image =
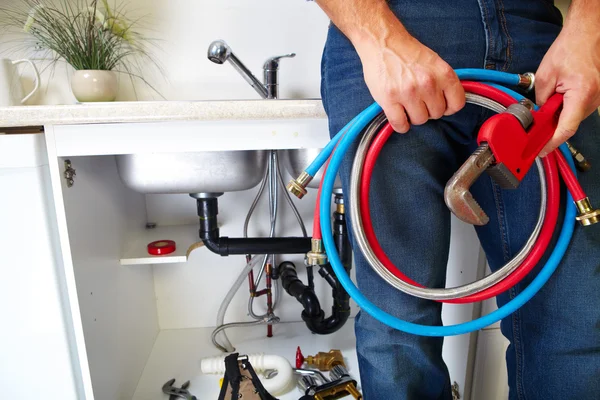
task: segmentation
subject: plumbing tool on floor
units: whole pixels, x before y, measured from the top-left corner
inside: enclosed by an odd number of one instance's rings
[[[281,395],[287,393],[294,385],[295,379],[292,367],[287,359],[283,357],[275,355],[251,354],[246,356],[240,357],[240,361],[245,361],[247,364],[252,366],[255,373],[263,375],[260,381],[266,391],[274,395]],[[204,374],[213,374],[222,375],[227,373],[228,364],[226,355],[202,359],[200,363],[201,372]]]
[[[191,394],[188,390],[190,384],[189,380],[184,383],[180,388],[174,386],[176,379],[171,379],[165,383],[162,388],[162,392],[169,395],[169,400],[183,399],[188,400],[197,400],[197,398]]]
[[[299,388],[304,392],[304,396],[298,400],[331,400],[343,398],[351,396],[356,400],[361,400],[363,397],[357,387],[357,383],[350,375],[345,367],[341,365],[335,365],[330,372],[330,380],[326,382],[320,382],[315,376],[309,375],[304,375],[299,379],[298,384]]]
[[[515,187],[535,161],[540,178],[540,212],[536,226],[522,250],[502,268],[476,282],[453,288],[424,288],[401,272],[389,259],[378,242],[372,224],[369,205],[369,187],[375,163],[385,143],[394,132],[377,102],[372,104],[341,129],[307,169],[288,185],[288,190],[301,198],[306,192],[307,185],[321,168],[325,170],[319,193],[321,197],[314,218],[320,218],[320,230],[313,232],[313,239],[321,240],[328,260],[337,279],[362,310],[390,327],[414,334],[428,336],[447,336],[472,332],[494,323],[516,311],[534,296],[553,274],[565,254],[574,231],[576,218],[584,227],[600,221],[600,210],[595,209],[577,181],[574,156],[581,171],[589,168],[589,164],[577,149],[570,149],[567,143],[541,160],[537,155],[554,132],[563,97],[555,94],[541,109],[510,88],[532,90],[534,79],[531,73],[521,75],[489,70],[460,69],[455,71],[464,86],[467,102],[484,107],[497,113],[485,123],[479,136],[479,148],[449,183],[446,195],[450,208],[463,219],[476,224],[485,223],[487,217],[469,193],[469,187],[486,170],[506,187]],[[505,292],[523,279],[541,259],[550,242],[558,220],[560,203],[559,172],[568,187],[566,209],[559,237],[545,265],[528,286],[506,304],[490,314],[469,322],[448,326],[429,326],[408,322],[386,313],[373,304],[352,282],[337,251],[328,219],[332,208],[328,197],[333,191],[335,178],[345,155],[360,137],[350,176],[349,197],[351,206],[349,210],[356,245],[379,276],[399,290],[421,298],[450,303],[464,303],[484,300]]]
[[[223,382],[218,400],[236,400],[240,399],[253,400],[278,400],[265,389],[253,368],[248,356],[239,356],[237,352],[227,356],[224,360],[225,368]]]

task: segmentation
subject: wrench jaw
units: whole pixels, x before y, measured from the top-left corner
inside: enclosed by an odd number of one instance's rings
[[[444,199],[447,206],[459,219],[467,223],[480,226],[489,223],[489,218],[470,192],[470,188],[475,182],[488,168],[494,161],[494,157],[488,144],[484,143],[475,151],[451,178],[446,185],[444,193]]]
[[[487,168],[487,172],[498,185],[503,189],[517,189],[520,184],[519,179],[502,163],[498,163]]]
[[[448,207],[454,215],[464,222],[473,225],[481,226],[485,225],[489,222],[489,218],[469,191],[461,188],[457,190],[449,190],[447,185],[445,192],[445,200]]]

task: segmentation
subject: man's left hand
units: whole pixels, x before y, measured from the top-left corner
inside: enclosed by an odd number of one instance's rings
[[[582,120],[597,110],[600,105],[600,27],[597,22],[598,16],[591,20],[585,16],[568,18],[564,28],[546,54],[536,74],[535,89],[537,103],[542,106],[553,93],[564,93],[564,102],[557,129],[553,137],[539,155],[544,156],[555,149],[575,134]]]

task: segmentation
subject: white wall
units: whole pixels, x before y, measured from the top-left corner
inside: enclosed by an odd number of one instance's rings
[[[215,39],[225,39],[236,54],[258,78],[262,80],[262,65],[268,57],[294,52],[298,54],[295,59],[282,59],[280,70],[280,98],[319,98],[320,70],[320,58],[325,38],[328,20],[316,4],[302,0],[129,0],[132,15],[149,15],[146,21],[149,28],[149,36],[156,38],[161,50],[155,53],[165,72],[164,78],[154,69],[147,72],[146,77],[159,92],[169,100],[246,99],[256,99],[259,95],[228,65],[215,65],[206,58],[207,47]],[[53,76],[50,69],[43,74],[43,87],[37,96],[31,100],[30,104],[68,104],[76,102],[69,89],[69,77],[73,68],[59,63]],[[121,92],[116,100],[136,100],[128,78],[121,76]],[[142,84],[136,84],[139,100],[155,100],[160,99],[152,90]],[[0,45],[0,56],[12,58],[27,56],[35,57],[35,53],[15,53],[8,50],[11,46],[5,43]],[[26,87],[32,87],[31,74],[27,71],[24,77]],[[10,6],[15,0],[0,0],[0,7]],[[0,42],[6,42],[6,38],[0,37]],[[43,68],[44,62],[38,61],[39,65]]]

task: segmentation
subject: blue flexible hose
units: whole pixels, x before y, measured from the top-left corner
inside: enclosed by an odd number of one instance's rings
[[[458,76],[459,80],[464,80],[487,81],[507,86],[516,86],[519,84],[520,78],[518,74],[509,73],[491,70],[477,69],[456,69],[455,71]]]
[[[576,210],[571,194],[567,192],[567,207],[561,232],[556,245],[550,257],[540,272],[526,288],[516,297],[497,310],[487,315],[474,320],[459,324],[446,326],[430,326],[417,324],[402,320],[385,312],[377,307],[364,296],[354,284],[346,272],[341,262],[334,243],[329,218],[331,211],[331,204],[328,200],[320,202],[321,227],[324,246],[331,265],[339,281],[348,293],[363,310],[381,322],[393,328],[412,334],[424,336],[452,336],[476,331],[492,324],[510,315],[532,298],[543,286],[549,279],[560,263],[567,249],[573,234],[575,224]],[[333,153],[323,183],[323,199],[329,198],[332,193],[335,179],[344,156],[354,141],[360,134],[364,126],[353,124],[339,140],[337,147]],[[490,70],[475,74],[475,70],[470,70],[459,75],[471,80],[499,81],[496,77],[504,78],[494,72],[490,78]],[[572,169],[576,173],[574,163],[567,147],[563,144],[560,148]],[[372,105],[368,110],[373,111]]]
[[[376,103],[374,103],[349,122],[345,127],[340,130],[306,169],[305,172],[314,177],[327,160],[333,151],[336,145],[339,141],[349,129],[358,129],[359,132],[377,116],[382,110],[380,106]]]
[[[365,110],[366,114],[360,114],[353,119],[343,128],[334,137],[306,169],[305,172],[314,177],[321,168],[332,153],[339,140],[349,128],[356,124],[360,131],[381,111],[381,107],[376,103],[374,103]],[[502,85],[517,86],[520,79],[518,74],[514,74],[490,70],[472,69],[457,69],[455,71],[460,80],[469,80],[486,81],[502,90],[507,89]],[[522,97],[512,90],[511,92]]]

